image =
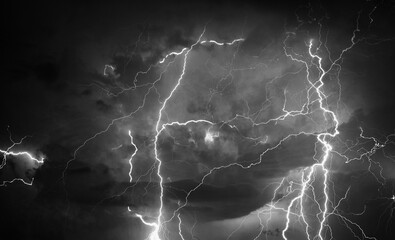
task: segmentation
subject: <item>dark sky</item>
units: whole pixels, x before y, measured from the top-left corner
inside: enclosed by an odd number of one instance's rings
[[[156,227],[145,226],[137,214],[149,223],[157,223],[161,211],[159,235],[161,240],[270,239],[347,239],[370,237],[385,240],[394,238],[395,190],[395,68],[395,1],[274,1],[270,3],[247,1],[165,1],[159,2],[139,1],[6,1],[2,4],[3,57],[0,102],[0,146],[3,156],[0,172],[0,231],[6,239],[66,239],[159,240],[151,234]],[[43,164],[30,158],[45,159]]]

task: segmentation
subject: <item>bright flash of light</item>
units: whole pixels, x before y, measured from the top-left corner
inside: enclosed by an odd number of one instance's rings
[[[210,144],[214,142],[215,138],[219,137],[219,132],[215,132],[208,130],[207,129],[204,140],[206,144]]]
[[[23,157],[34,163],[37,167],[41,166],[44,162],[44,157],[37,158],[35,157],[30,153],[26,151],[13,151],[12,149],[16,146],[21,145],[23,141],[28,137],[26,136],[22,138],[18,141],[14,141],[11,135],[9,128],[6,129],[9,133],[9,139],[12,143],[12,145],[5,149],[6,150],[0,149],[0,153],[4,156],[0,165],[0,170],[4,168],[6,166],[7,162],[9,156],[18,157]],[[34,180],[34,178],[33,178],[29,181],[28,181],[23,178],[15,178],[11,180],[5,180],[1,182],[0,181],[0,186],[5,186],[12,183],[17,181],[22,183],[26,185],[32,185]]]

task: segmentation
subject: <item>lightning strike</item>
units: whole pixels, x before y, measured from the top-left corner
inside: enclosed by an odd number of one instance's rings
[[[182,71],[176,85],[174,87],[171,91],[169,95],[164,101],[159,111],[158,115],[158,119],[155,127],[156,133],[154,141],[154,150],[155,158],[158,163],[157,170],[157,175],[160,179],[159,183],[160,187],[160,204],[159,211],[156,223],[146,224],[155,228],[150,234],[150,240],[160,240],[159,233],[161,226],[162,217],[163,211],[163,196],[164,192],[163,183],[163,178],[161,175],[161,168],[162,162],[158,155],[158,146],[157,142],[159,137],[161,127],[162,115],[166,107],[167,103],[171,98],[178,87],[180,85],[186,70],[186,67],[189,53],[193,48],[195,46],[199,43],[205,31],[205,28],[199,38],[197,42],[196,42],[187,50],[183,49],[180,53],[170,53],[173,54],[179,55],[185,52],[183,59]]]
[[[7,157],[11,156],[16,157],[23,157],[34,163],[37,167],[41,166],[44,162],[44,157],[38,158],[35,157],[30,153],[26,151],[12,151],[12,149],[16,146],[20,145],[27,137],[27,136],[23,137],[18,141],[14,141],[10,131],[8,127],[7,130],[9,133],[9,139],[12,143],[12,145],[7,148],[6,150],[0,149],[0,153],[4,156],[0,165],[0,170],[4,168],[6,166],[7,162]],[[34,180],[34,177],[29,181],[23,178],[15,178],[11,180],[3,180],[0,184],[0,186],[7,186],[7,184],[10,184],[18,181],[21,182],[26,185],[32,185]]]
[[[288,239],[286,235],[287,230],[289,229],[291,208],[297,203],[300,207],[300,214],[306,227],[306,231],[305,232],[308,239],[317,239],[324,240],[323,232],[325,227],[328,226],[325,223],[328,216],[329,191],[328,184],[328,177],[329,171],[326,166],[333,148],[329,138],[335,138],[339,133],[338,129],[339,125],[339,122],[335,113],[323,104],[326,98],[326,96],[322,89],[324,85],[323,79],[328,72],[332,69],[334,62],[329,68],[329,70],[325,70],[322,65],[322,57],[313,52],[313,40],[311,39],[308,46],[308,52],[311,60],[317,59],[319,64],[312,64],[317,67],[320,73],[318,78],[314,83],[309,77],[309,65],[306,61],[295,58],[286,52],[284,53],[295,61],[301,62],[306,65],[307,78],[312,90],[313,88],[318,97],[319,108],[322,112],[323,116],[327,121],[327,115],[333,123],[328,125],[333,125],[333,130],[317,134],[317,140],[323,147],[323,153],[322,160],[312,166],[307,168],[306,178],[303,171],[301,180],[302,184],[302,187],[299,195],[292,199],[288,206],[286,218],[286,225],[282,232],[282,237],[286,240]],[[314,181],[313,176],[317,171],[317,169],[322,170],[324,179],[322,184],[324,195],[323,209],[320,207],[320,213],[316,215],[321,215],[318,233],[314,236],[310,237],[309,230],[311,228],[307,222],[303,210],[303,200],[308,196],[306,192],[312,187],[313,195],[315,190],[312,186],[312,182]],[[341,55],[354,46],[354,38],[352,38],[352,45],[346,49],[342,51]]]
[[[197,41],[188,48],[184,48],[179,52],[172,52],[167,54],[163,59],[159,61],[160,64],[164,63],[170,56],[179,56],[183,55],[182,71],[178,79],[176,84],[170,92],[168,96],[163,102],[161,107],[158,113],[158,119],[156,123],[155,128],[156,134],[154,140],[154,150],[155,158],[157,162],[157,175],[159,179],[160,193],[160,205],[156,222],[149,223],[143,220],[142,215],[135,215],[140,218],[144,224],[154,228],[154,229],[149,235],[149,240],[161,240],[160,236],[159,236],[162,225],[163,203],[163,196],[164,192],[163,183],[163,178],[161,174],[161,168],[162,162],[159,157],[158,148],[158,139],[161,132],[168,126],[177,124],[178,125],[186,125],[193,122],[195,123],[199,122],[203,122],[213,124],[213,123],[206,120],[193,120],[183,123],[178,122],[166,123],[162,123],[162,115],[165,114],[165,109],[169,100],[170,100],[181,83],[184,77],[187,68],[188,56],[195,46],[199,44],[206,44],[208,43],[218,45],[216,46],[231,45],[242,41],[245,39],[240,38],[228,43],[221,43],[214,40],[201,40],[207,28],[204,28]],[[208,137],[208,141],[217,136],[209,134],[205,136]],[[181,218],[178,214],[179,224],[181,229]],[[180,230],[180,235],[183,240],[183,237]]]
[[[297,134],[292,134],[287,136],[276,145],[262,153],[259,161],[246,166],[236,163],[226,165],[213,168],[206,174],[203,177],[198,185],[187,193],[184,204],[180,206],[173,212],[173,216],[162,223],[159,216],[155,231],[159,228],[161,224],[168,223],[176,216],[179,220],[179,237],[184,240],[180,229],[181,223],[180,210],[187,205],[189,196],[203,184],[206,178],[214,172],[233,166],[237,166],[244,169],[248,169],[261,163],[263,155],[269,151],[275,149],[287,139],[293,136],[302,134],[316,136],[317,143],[321,145],[322,155],[319,159],[315,159],[317,163],[309,167],[305,168],[302,172],[299,185],[301,188],[296,190],[291,183],[287,196],[282,197],[282,199],[297,193],[296,197],[292,198],[286,210],[275,206],[278,201],[274,202],[275,196],[284,182],[284,179],[274,191],[272,202],[269,206],[269,218],[266,223],[267,226],[270,219],[272,210],[281,210],[286,213],[285,227],[280,234],[284,240],[288,240],[287,233],[292,222],[291,217],[294,216],[302,220],[305,227],[305,232],[307,239],[311,240],[316,239],[322,240],[326,239],[325,230],[332,236],[332,229],[327,223],[328,217],[333,215],[339,217],[345,224],[350,231],[356,236],[352,227],[356,228],[364,238],[371,239],[376,238],[367,236],[359,225],[338,213],[337,209],[341,202],[346,198],[349,188],[347,191],[345,197],[340,200],[337,205],[330,210],[332,203],[330,199],[329,174],[330,174],[329,163],[332,154],[337,152],[333,149],[331,141],[339,135],[339,121],[335,111],[331,110],[326,102],[328,97],[324,91],[324,78],[333,70],[335,66],[339,66],[337,77],[341,69],[340,64],[344,54],[354,47],[360,40],[356,40],[356,33],[360,31],[359,26],[359,16],[358,14],[357,25],[351,38],[351,44],[343,50],[335,60],[331,60],[330,67],[324,68],[323,64],[323,58],[317,53],[322,46],[321,35],[316,48],[314,39],[310,39],[307,46],[308,50],[309,62],[301,58],[295,53],[289,53],[286,44],[288,38],[295,33],[288,33],[284,43],[284,54],[292,60],[304,64],[306,71],[306,79],[309,85],[307,92],[307,100],[300,110],[286,110],[286,96],[282,110],[285,113],[278,117],[262,122],[257,123],[249,117],[238,115],[227,123],[237,118],[245,118],[251,121],[254,126],[265,125],[272,122],[276,122],[284,120],[289,117],[306,116],[315,111],[320,111],[326,123],[322,124],[323,131],[316,133],[301,132]],[[318,230],[309,224],[308,217],[304,211],[305,201],[308,198],[313,199],[319,210],[316,214],[319,224]],[[314,186],[317,174],[322,174],[322,180],[320,187],[323,193],[323,201],[318,202]],[[373,155],[378,148],[383,148],[388,143],[380,144],[373,138],[368,138],[375,141],[374,147],[365,155]],[[208,130],[204,139],[206,143],[212,143],[216,136]],[[316,68],[319,73],[317,78],[313,79],[311,74],[312,68]],[[263,230],[262,219],[258,216],[262,229],[255,238],[256,240],[260,236]],[[318,110],[311,109],[312,105],[318,102]],[[300,212],[296,213],[292,209],[298,206]],[[180,125],[191,123],[191,121],[184,123],[175,122]],[[220,45],[214,41],[202,41]],[[184,61],[183,75],[184,74],[186,61]],[[362,128],[360,137],[364,138],[363,133]],[[158,136],[160,132],[157,124],[157,130]],[[198,122],[204,120],[196,120],[192,122]],[[160,114],[164,108],[163,104]],[[170,96],[174,93],[174,88]],[[315,235],[311,232],[316,231]],[[316,99],[311,98],[314,95]]]
[[[132,179],[133,163],[133,159],[137,153],[138,151],[138,149],[136,145],[133,140],[133,137],[130,130],[129,129],[128,134],[131,140],[131,145],[135,148],[134,152],[131,157],[129,161],[130,168],[129,173],[130,182],[132,182],[133,178]]]

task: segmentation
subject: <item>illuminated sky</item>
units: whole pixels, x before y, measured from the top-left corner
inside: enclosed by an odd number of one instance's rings
[[[20,3],[6,0],[3,21],[4,41],[3,47],[4,71],[0,99],[2,114],[0,122],[0,148],[3,159],[0,169],[1,209],[4,233],[15,239],[149,239],[153,240],[282,239],[390,239],[394,237],[395,181],[394,69],[395,45],[395,3],[390,1],[316,2],[303,1],[266,3],[217,1],[144,3],[91,1]]]

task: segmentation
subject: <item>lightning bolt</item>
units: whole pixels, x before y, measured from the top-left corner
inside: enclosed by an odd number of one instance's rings
[[[26,136],[22,137],[19,141],[15,141],[12,137],[11,133],[8,126],[7,130],[9,134],[9,140],[11,141],[12,145],[7,148],[6,150],[0,149],[0,153],[4,156],[0,165],[0,170],[4,168],[6,166],[7,162],[7,157],[11,156],[18,157],[24,157],[35,163],[37,167],[41,166],[44,162],[44,157],[38,158],[35,157],[30,153],[26,151],[12,151],[13,148],[23,143],[23,141],[29,136]],[[26,185],[32,185],[34,180],[34,177],[29,181],[22,178],[15,178],[11,180],[5,180],[0,183],[0,186],[5,186],[9,184],[13,183],[17,181],[21,182]]]
[[[358,15],[357,26],[353,33],[351,40],[351,44],[346,48],[342,50],[339,56],[336,60],[332,61],[330,66],[325,70],[322,63],[323,59],[317,53],[322,44],[319,38],[319,46],[313,51],[314,39],[310,40],[308,46],[308,53],[310,57],[310,63],[287,52],[286,44],[284,46],[285,54],[293,60],[302,63],[306,66],[307,74],[307,79],[312,89],[318,97],[319,108],[326,120],[330,119],[328,131],[317,134],[317,141],[321,144],[323,151],[323,155],[317,163],[303,170],[301,178],[301,187],[300,192],[296,197],[292,198],[286,210],[286,225],[282,232],[283,239],[287,240],[287,231],[291,222],[291,215],[295,215],[302,220],[305,225],[305,232],[308,239],[325,239],[324,231],[327,227],[331,236],[333,232],[326,221],[330,215],[336,215],[343,221],[349,230],[353,233],[355,237],[359,238],[351,227],[357,228],[362,236],[367,239],[375,239],[377,238],[367,236],[359,225],[338,213],[337,209],[340,204],[347,196],[349,188],[345,195],[333,209],[333,211],[329,211],[331,201],[329,197],[329,168],[327,167],[331,154],[335,153],[347,159],[346,163],[356,159],[349,159],[348,157],[333,150],[331,142],[334,138],[340,134],[338,129],[339,125],[339,121],[335,112],[331,110],[325,102],[327,97],[323,90],[324,83],[323,79],[335,66],[339,66],[338,76],[341,69],[340,61],[342,61],[343,55],[348,51],[353,48],[357,41],[355,40],[357,31],[360,31],[359,26],[359,19],[360,15]],[[319,208],[319,213],[315,214],[319,220],[318,232],[313,236],[308,232],[314,228],[306,221],[307,217],[304,211],[304,200],[307,198],[312,198]],[[370,157],[379,149],[385,147],[389,142],[390,134],[384,143],[379,143],[377,139],[373,137],[367,137],[363,135],[363,129],[361,128],[360,138],[374,141],[374,146],[369,150],[367,150],[358,158],[367,157],[371,163]],[[315,175],[323,171],[323,176],[322,187],[324,195],[323,205],[317,202],[313,185],[315,181]],[[310,79],[310,65],[316,67],[319,71],[318,79],[314,82]],[[299,206],[300,212],[295,214],[291,209],[295,206]],[[283,183],[284,179],[275,190],[272,201]],[[291,188],[289,195],[296,190]],[[271,206],[270,209],[279,209],[274,206]],[[308,192],[311,188],[312,197]],[[374,10],[369,14],[372,24],[371,14]],[[380,170],[380,176],[384,179],[382,175]],[[376,176],[378,182],[382,184]]]
[[[313,44],[313,40],[310,40],[309,43],[308,52],[312,60],[318,59],[318,65],[320,73],[318,80],[314,83],[309,79],[309,70],[307,70],[307,79],[311,86],[314,89],[318,96],[319,107],[322,111],[326,120],[326,115],[329,115],[334,122],[334,131],[321,133],[317,135],[317,139],[322,145],[324,150],[324,154],[320,163],[317,163],[310,167],[307,172],[306,180],[304,180],[304,172],[302,175],[302,189],[300,194],[296,197],[292,199],[288,207],[286,219],[286,226],[282,232],[283,239],[287,239],[286,234],[289,227],[290,219],[290,214],[292,206],[298,201],[300,202],[300,207],[302,214],[304,220],[303,210],[303,205],[302,201],[306,194],[308,188],[311,187],[312,177],[315,172],[317,168],[323,170],[324,174],[324,178],[323,185],[325,198],[324,203],[324,208],[321,213],[322,217],[320,221],[320,225],[318,235],[319,239],[323,240],[323,235],[324,224],[327,217],[329,196],[328,198],[328,174],[329,170],[325,166],[329,158],[332,148],[331,144],[327,138],[329,137],[332,138],[336,137],[339,133],[338,129],[339,123],[335,113],[326,107],[323,102],[326,97],[322,91],[322,87],[324,86],[323,80],[322,80],[327,73],[322,66],[322,58],[314,53],[312,51]],[[305,219],[304,222],[306,225],[306,233],[309,239],[311,239],[307,230],[309,227]],[[308,66],[308,62],[304,62],[307,66]]]
[[[163,206],[163,179],[160,175],[160,167],[158,169],[158,175],[161,180],[161,203],[158,220],[154,225],[150,224],[156,228],[149,239],[154,240],[160,239],[158,234],[161,224],[169,223],[177,216],[179,223],[179,238],[184,239],[181,229],[182,221],[180,215],[180,210],[185,207],[191,194],[204,184],[205,179],[214,172],[233,166],[237,166],[244,169],[248,169],[261,163],[263,157],[267,152],[277,148],[287,139],[301,135],[315,135],[317,140],[316,147],[320,146],[323,153],[319,159],[313,158],[317,163],[303,169],[299,184],[291,184],[287,194],[282,199],[289,197],[297,192],[297,196],[291,198],[289,205],[285,209],[277,207],[276,203],[280,200],[274,201],[276,195],[284,183],[284,178],[275,190],[269,209],[270,219],[272,210],[281,210],[286,213],[285,226],[281,233],[283,239],[288,240],[287,233],[290,227],[291,217],[295,216],[303,221],[307,240],[316,239],[323,240],[327,237],[324,232],[328,231],[332,236],[332,230],[327,221],[328,217],[333,215],[339,217],[356,238],[355,227],[365,239],[377,239],[367,236],[359,225],[339,213],[338,208],[347,197],[349,189],[341,200],[334,206],[330,198],[329,162],[332,154],[338,154],[331,142],[339,135],[339,120],[335,111],[331,109],[326,101],[328,97],[324,91],[324,78],[338,66],[337,77],[340,73],[343,56],[361,40],[355,38],[359,30],[359,14],[357,20],[357,25],[350,40],[351,44],[342,50],[338,57],[334,60],[329,56],[331,64],[326,69],[323,65],[323,58],[318,53],[321,47],[328,48],[321,40],[321,22],[320,24],[320,35],[317,42],[313,39],[309,40],[307,46],[308,60],[293,52],[289,52],[286,43],[288,39],[297,33],[288,32],[284,44],[284,54],[292,60],[304,64],[307,73],[306,78],[309,85],[307,89],[307,100],[300,110],[286,110],[286,97],[282,109],[284,113],[278,117],[262,122],[256,122],[248,116],[238,115],[221,125],[228,124],[238,118],[244,118],[250,120],[254,127],[284,120],[289,117],[305,116],[319,110],[325,120],[325,124],[320,124],[324,130],[317,132],[300,132],[296,134],[291,134],[282,139],[274,146],[261,153],[259,161],[246,166],[238,163],[233,163],[213,168],[204,175],[198,185],[187,193],[184,203],[175,210],[171,218],[161,222],[161,213]],[[156,129],[157,133],[155,140],[155,155],[160,166],[162,161],[158,158],[157,145],[158,137],[165,127],[171,125],[185,125],[193,123],[208,123],[212,125],[218,124],[203,119],[184,122],[173,122],[169,124],[163,124],[159,131],[159,123],[166,104],[178,86],[185,72],[186,56],[185,56],[182,74],[176,86],[168,97],[160,110]],[[319,223],[318,230],[308,223],[308,217],[304,210],[306,199],[313,199],[319,210],[316,214]],[[389,142],[390,134],[384,143],[380,143],[376,138],[364,136],[362,127],[360,138],[374,141],[374,146],[360,157],[368,157],[371,163],[370,157],[378,150],[385,147]],[[323,179],[319,186],[323,193],[323,199],[319,202],[316,195],[318,190],[313,186],[316,182],[316,176],[321,174]],[[314,79],[310,74],[314,67],[319,71],[318,77]],[[263,231],[263,223],[258,214],[262,229],[254,239],[258,239]],[[225,45],[212,41],[203,41],[200,43],[214,43],[218,45]],[[299,206],[299,212],[295,213],[292,209]],[[318,109],[310,109],[314,104],[318,104]],[[236,39],[230,43],[237,42],[241,39]],[[347,158],[346,164],[352,160]],[[286,90],[284,90],[284,96],[286,96]],[[235,125],[230,126],[237,129]],[[315,234],[311,233],[316,230]],[[341,92],[340,88],[339,97]]]
[[[154,228],[152,232],[148,235],[150,240],[161,240],[160,236],[159,236],[162,225],[163,205],[163,194],[164,196],[163,178],[161,174],[161,168],[162,162],[159,157],[158,148],[158,140],[159,136],[163,130],[165,130],[167,126],[180,125],[184,126],[193,123],[206,123],[213,124],[212,122],[205,120],[191,120],[187,122],[181,123],[180,122],[162,123],[162,117],[165,112],[166,107],[168,102],[172,97],[181,83],[184,77],[187,67],[188,57],[190,53],[196,45],[201,44],[213,44],[219,46],[229,45],[233,45],[239,42],[244,41],[241,37],[230,42],[219,42],[215,40],[202,40],[203,37],[206,30],[205,26],[204,29],[195,43],[188,48],[184,48],[178,52],[171,52],[167,54],[163,59],[159,61],[159,64],[163,64],[171,56],[183,56],[182,63],[182,70],[180,75],[175,86],[173,87],[168,96],[163,102],[161,107],[158,113],[158,119],[156,123],[155,128],[156,133],[154,139],[154,151],[155,159],[157,163],[157,175],[159,179],[160,193],[160,206],[158,210],[158,214],[156,222],[147,222],[141,214],[135,214],[135,216],[139,218],[143,224]],[[179,233],[182,239],[184,239],[181,232],[181,227],[182,221],[179,213],[177,217],[179,220]],[[131,170],[130,171],[130,181],[132,181]],[[132,165],[130,161],[130,169],[132,169]]]
[[[171,55],[180,55],[185,51],[184,55],[183,60],[182,72],[179,77],[177,83],[171,91],[168,97],[164,101],[159,111],[158,115],[158,119],[155,127],[156,133],[154,141],[154,150],[155,158],[158,163],[157,170],[157,175],[160,179],[159,183],[160,187],[160,204],[159,211],[156,224],[155,222],[148,225],[154,227],[153,233],[152,231],[149,236],[150,240],[160,240],[159,233],[161,225],[163,208],[163,196],[164,192],[163,183],[163,178],[161,175],[161,168],[162,162],[158,155],[158,140],[163,124],[161,126],[162,115],[166,107],[168,101],[169,101],[180,84],[185,74],[188,56],[193,47],[197,45],[201,40],[201,39],[204,34],[206,29],[204,29],[199,38],[190,48],[185,50],[185,47],[181,52],[175,53],[171,53]]]

